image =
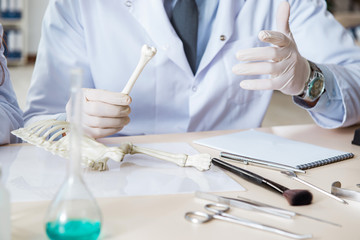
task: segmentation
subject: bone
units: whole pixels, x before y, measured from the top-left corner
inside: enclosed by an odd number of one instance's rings
[[[142,46],[141,51],[141,56],[139,60],[138,64],[134,71],[123,90],[121,92],[128,95],[131,91],[136,81],[146,65],[152,58],[156,53],[157,52],[156,48],[147,46],[146,44]]]
[[[161,151],[137,146],[133,146],[131,151],[130,154],[140,153],[148,155],[156,158],[175,163],[179,166],[184,167],[188,167],[188,166],[197,168],[200,171],[210,170],[211,160],[211,156],[208,154],[203,154],[189,155],[191,156],[184,154],[175,154]]]
[[[174,163],[182,167],[193,167],[201,171],[209,170],[211,165],[211,156],[208,154],[199,154],[191,155],[170,153],[148,148],[136,146],[131,143],[124,143],[117,147],[108,147],[85,135],[83,135],[82,146],[82,165],[90,168],[93,170],[103,171],[108,169],[107,165],[107,161],[111,159],[117,162],[121,162],[126,154],[143,154]],[[42,148],[54,154],[65,158],[69,158],[70,133],[69,131],[70,127],[68,122],[55,120],[48,120],[35,123],[30,126],[12,131],[13,134],[27,142]]]

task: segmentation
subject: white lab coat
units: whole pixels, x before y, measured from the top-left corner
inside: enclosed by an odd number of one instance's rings
[[[21,109],[19,107],[14,90],[13,89],[12,84],[10,80],[9,71],[7,67],[7,61],[4,55],[4,46],[1,42],[0,55],[0,59],[2,66],[0,69],[0,83],[4,73],[4,83],[0,87],[0,145],[4,144],[20,142],[20,140],[10,133],[11,131],[19,128],[23,126],[23,118]],[[3,37],[3,28],[0,23],[0,33]]]
[[[85,74],[83,87],[103,89],[121,92],[138,61],[141,47],[144,43],[157,48],[158,52],[145,68],[136,83],[130,95],[133,100],[131,106],[130,123],[120,132],[124,134],[147,134],[260,127],[272,95],[272,91],[248,91],[238,87],[241,79],[250,78],[234,75],[231,70],[236,63],[235,53],[239,49],[266,46],[256,38],[260,30],[276,28],[275,16],[278,4],[284,0],[228,0],[220,1],[216,17],[208,44],[195,76],[193,76],[182,47],[182,43],[173,29],[163,6],[163,0],[50,0],[43,24],[43,30],[31,86],[28,95],[28,103],[25,120],[33,120],[65,112],[65,106],[69,98],[69,72],[72,67],[83,67]],[[349,125],[359,121],[360,115],[358,104],[360,97],[360,49],[354,45],[353,40],[325,9],[324,1],[295,0],[290,1],[291,7],[290,25],[302,56],[331,70],[342,94],[337,94],[330,83],[320,105],[312,109],[311,115],[319,125],[330,128]],[[333,117],[334,110],[341,113],[339,119]]]

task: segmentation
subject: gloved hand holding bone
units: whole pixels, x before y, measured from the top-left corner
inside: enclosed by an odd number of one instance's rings
[[[261,31],[258,36],[261,41],[273,44],[274,46],[254,48],[241,50],[236,53],[236,56],[239,61],[245,61],[248,63],[241,63],[234,66],[232,70],[235,74],[242,75],[259,75],[268,74],[272,77],[269,79],[259,79],[245,80],[240,83],[240,86],[245,89],[252,90],[279,90],[285,94],[290,95],[297,95],[301,94],[308,79],[310,74],[310,67],[308,61],[300,55],[295,42],[289,28],[290,6],[288,2],[281,2],[278,8],[277,17],[277,31]]]
[[[154,47],[150,47],[146,44],[141,47],[141,53],[139,61],[133,73],[130,77],[122,92],[121,93],[108,91],[99,89],[82,89],[83,93],[82,94],[84,101],[82,105],[84,113],[83,119],[85,136],[86,135],[96,139],[114,134],[123,129],[130,121],[129,115],[131,111],[130,107],[131,99],[129,95],[130,92],[140,74],[146,65],[158,51]],[[69,100],[66,106],[67,120],[70,121],[70,112],[71,101]]]
[[[124,126],[128,124],[130,120],[129,115],[131,111],[130,108],[131,98],[127,94],[97,89],[90,89],[84,88],[82,93],[83,99],[83,108],[84,116],[83,114],[84,133],[93,138],[99,138],[114,134],[121,130]],[[66,105],[67,121],[70,121],[70,100]]]

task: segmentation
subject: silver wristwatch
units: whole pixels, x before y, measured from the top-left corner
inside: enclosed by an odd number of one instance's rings
[[[308,61],[310,65],[310,76],[304,87],[303,93],[298,96],[299,97],[306,101],[310,102],[314,102],[315,101],[324,93],[325,89],[325,80],[324,76],[322,72],[313,62],[309,61]]]

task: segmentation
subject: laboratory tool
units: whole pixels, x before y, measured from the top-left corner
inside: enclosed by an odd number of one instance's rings
[[[82,137],[82,164],[94,170],[98,170],[102,171],[107,169],[107,161],[111,159],[117,162],[121,162],[126,154],[143,154],[166,161],[172,162],[182,167],[194,167],[200,171],[205,171],[210,169],[211,165],[211,155],[204,153],[189,155],[181,153],[173,153],[137,146],[129,142],[127,143],[123,143],[118,147],[108,147],[92,138],[84,135]],[[65,158],[69,158],[69,134],[68,134],[70,127],[68,122],[61,121],[53,119],[54,120],[45,120],[34,123],[26,127],[12,131],[13,134],[27,142],[42,148],[54,154]],[[62,137],[59,140],[55,140],[60,137]]]
[[[257,201],[249,199],[243,197],[237,196],[237,199],[241,200],[245,202],[250,203],[256,206],[262,207],[266,209],[266,208],[275,209],[279,212],[285,214],[286,214],[292,217],[297,216],[299,216],[307,218],[324,223],[325,223],[339,227],[342,227],[342,225],[326,220],[311,216],[296,212],[281,208],[277,207]]]
[[[238,199],[220,196],[213,194],[205,192],[196,191],[194,195],[198,198],[207,200],[239,208],[247,210],[260,212],[272,215],[289,219],[296,215],[294,214],[288,214],[292,212],[284,212],[281,210],[267,206],[267,207],[260,206]]]
[[[346,201],[324,190],[310,183],[303,180],[298,177],[297,176],[294,172],[290,171],[281,171],[281,173],[282,173],[293,179],[306,185],[324,194],[329,197],[338,201],[345,204],[349,204]]]
[[[335,182],[333,182],[331,188],[331,193],[337,196],[346,198],[352,200],[360,202],[360,192],[355,191],[353,190],[341,188],[341,182],[337,181]]]
[[[210,221],[214,219],[222,220],[234,223],[261,230],[277,234],[287,237],[295,239],[307,239],[312,238],[312,234],[298,234],[290,232],[277,228],[246,219],[231,215],[226,213],[230,209],[229,206],[222,204],[206,204],[205,209],[214,214],[209,214],[204,212],[198,211],[193,211],[185,213],[185,219],[193,223],[205,223]]]
[[[82,69],[73,69],[71,72],[71,127],[68,133],[70,140],[70,157],[67,166],[67,175],[65,180],[49,207],[45,220],[45,227],[47,235],[51,240],[94,240],[99,237],[101,229],[102,218],[100,209],[91,193],[87,187],[82,177],[80,164],[82,151],[81,145],[82,137],[82,126],[81,115],[82,117],[81,99]]]
[[[221,160],[213,157],[212,162],[213,164],[231,172],[239,176],[244,179],[254,183],[267,189],[274,191],[283,195],[290,205],[297,206],[310,204],[312,200],[312,195],[309,191],[301,189],[295,189],[291,190],[281,185],[263,177],[247,170],[237,167]]]
[[[240,155],[226,152],[221,152],[219,156],[230,160],[239,161],[245,164],[247,164],[251,163],[257,165],[273,168],[283,170],[288,170],[296,172],[305,173],[306,173],[306,171],[286,165],[273,162],[259,159],[254,158]]]
[[[205,192],[196,191],[194,195],[198,198],[207,200],[227,205],[234,207],[243,209],[247,210],[260,212],[284,218],[291,219],[296,216],[300,216],[315,220],[320,222],[330,224],[339,227],[342,225],[336,223],[310,216],[299,213],[285,209],[277,207],[271,205],[256,201],[241,197],[235,198],[231,198],[217,195]]]

